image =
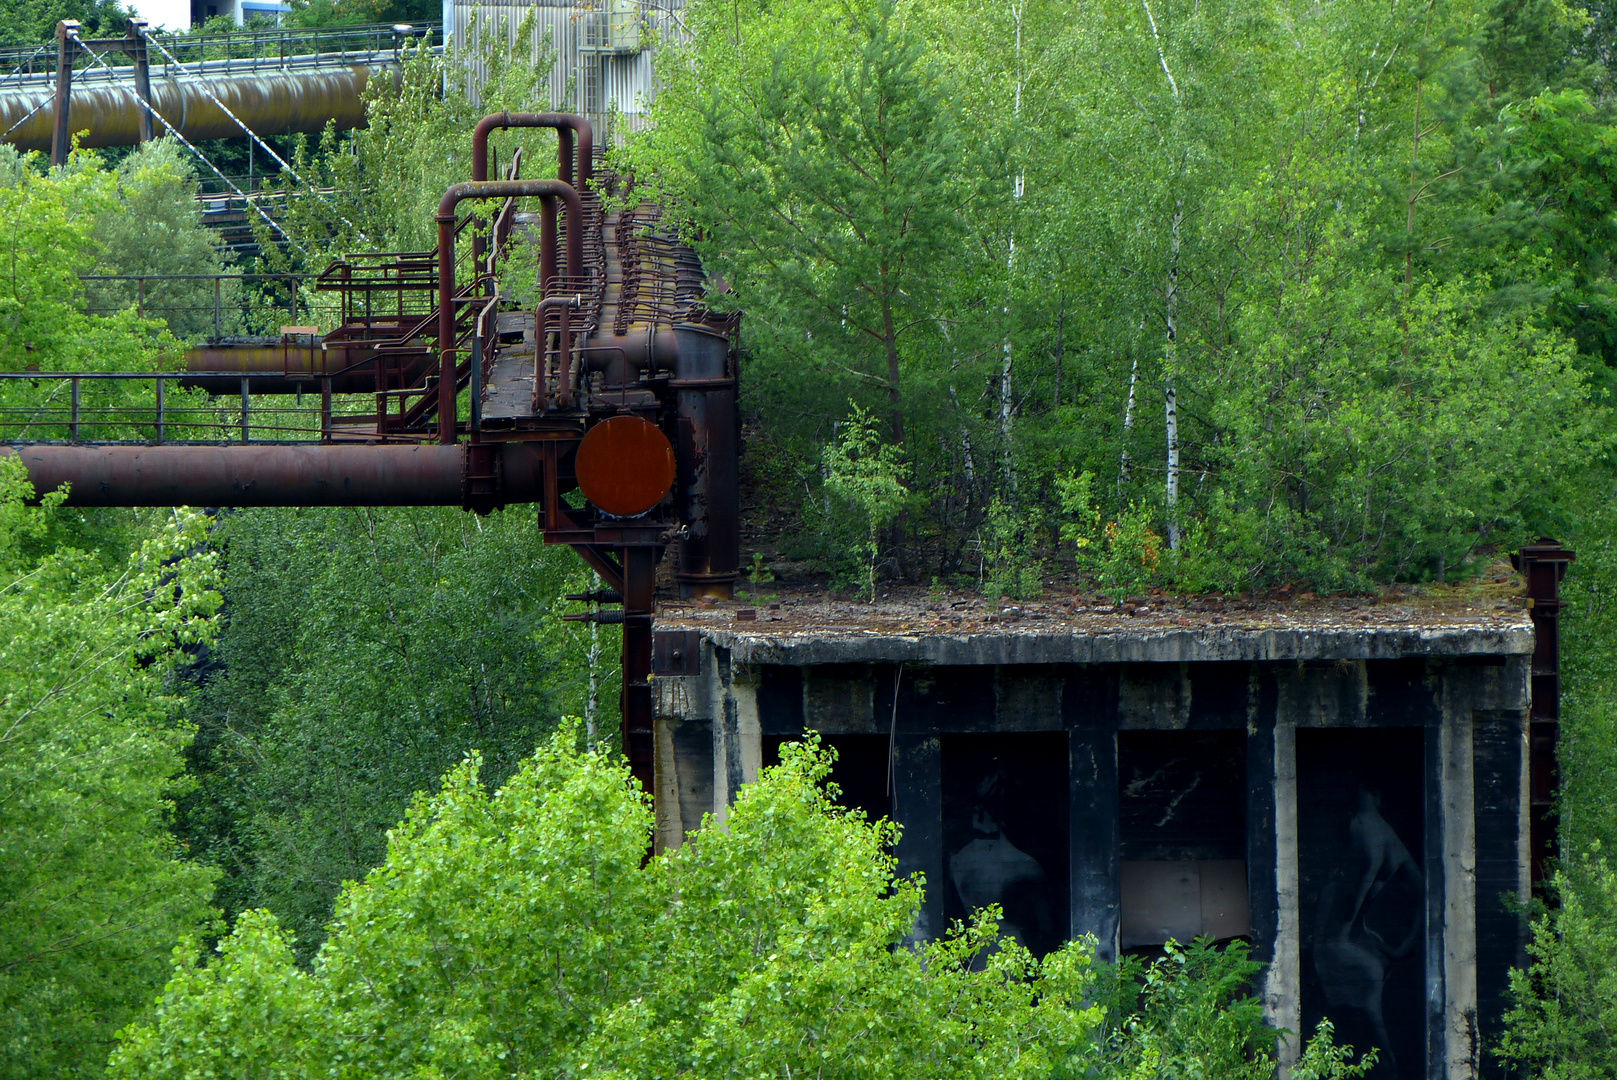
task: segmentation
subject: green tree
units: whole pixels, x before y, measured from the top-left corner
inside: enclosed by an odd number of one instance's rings
[[[56,495],[47,495],[43,510],[24,507],[33,493],[18,459],[0,455],[0,1077],[99,1076],[115,1031],[134,1017],[163,981],[167,955],[182,936],[210,928],[214,871],[187,860],[169,830],[174,798],[184,791],[183,752],[191,733],[181,719],[174,668],[209,638],[219,599],[216,557],[203,551],[204,519],[179,511],[154,525],[123,566],[65,547],[34,555],[39,545],[49,545]]]
[[[741,792],[722,829],[709,821],[678,849],[646,859],[652,814],[622,765],[575,748],[577,731],[559,732],[493,796],[481,782],[475,755],[451,771],[436,796],[420,798],[390,838],[387,862],[344,891],[327,941],[309,972],[295,964],[290,935],[266,912],[248,913],[205,965],[190,949],[176,952],[176,970],[151,1021],[126,1028],[109,1072],[116,1078],[518,1076],[927,1078],[931,1077],[1124,1078],[1179,1074],[1261,1079],[1273,1074],[1272,1040],[1246,987],[1256,968],[1239,948],[1225,953],[1200,943],[1149,966],[1098,972],[1085,941],[1036,960],[1015,940],[996,940],[997,910],[985,910],[938,942],[907,943],[923,896],[919,880],[894,877],[894,825],[839,808],[825,785],[831,756],[812,745],[786,745],[781,763]],[[1360,1076],[1326,1033],[1305,1054],[1308,1080]]]
[[[1546,1080],[1603,1080],[1617,1075],[1617,1051],[1609,1021],[1617,1007],[1617,932],[1617,876],[1603,858],[1593,857],[1552,879],[1556,906],[1535,919],[1528,951],[1532,962],[1527,970],[1512,970],[1510,986],[1512,1006],[1505,1019],[1508,1028],[1495,1053],[1508,1062]]]
[[[906,351],[944,316],[943,302],[952,277],[974,265],[962,227],[978,181],[950,88],[920,35],[907,27],[895,0],[830,5],[697,3],[688,12],[695,45],[666,47],[658,59],[666,84],[652,105],[656,125],[627,157],[636,174],[691,219],[692,233],[711,272],[721,273],[748,316],[748,333],[765,345],[771,367],[753,366],[752,379],[783,378],[800,387],[807,376],[882,392],[887,400],[891,442],[906,445]]]
[[[212,537],[230,572],[226,622],[193,708],[199,731],[190,761],[201,787],[183,801],[180,830],[198,857],[224,871],[219,897],[228,914],[265,906],[297,933],[305,957],[313,954],[342,883],[363,877],[386,851],[386,835],[417,791],[432,788],[444,770],[473,749],[482,753],[487,781],[502,784],[562,712],[587,712],[588,645],[558,632],[561,593],[579,586],[575,555],[545,544],[530,517],[515,510],[479,517],[452,508],[248,510],[226,516]],[[615,701],[599,711],[602,731],[616,731]],[[605,655],[615,656],[616,641],[603,633]],[[596,681],[611,680],[616,666],[605,666]]]
[[[95,271],[98,275],[127,276],[217,275],[227,272],[227,258],[216,232],[203,224],[196,180],[189,154],[175,140],[166,138],[145,144],[117,164],[115,204],[100,213],[93,228],[101,249]],[[174,336],[186,340],[244,333],[240,312],[240,285],[226,280],[217,294],[212,280],[155,280],[144,283],[93,281],[86,282],[88,310],[104,315],[136,307],[148,318],[161,318]]]
[[[133,14],[132,6],[112,0],[6,0],[0,7],[0,45],[50,45],[54,40],[57,25],[60,20],[77,20],[83,25],[83,37],[114,37],[123,35],[126,19]]]
[[[875,580],[882,533],[901,515],[908,498],[906,486],[911,471],[903,456],[902,448],[882,441],[878,421],[855,403],[852,415],[844,422],[838,439],[825,447],[823,458],[828,492],[847,506],[859,520],[859,531],[863,534],[860,545],[867,598],[873,602],[875,598]]]

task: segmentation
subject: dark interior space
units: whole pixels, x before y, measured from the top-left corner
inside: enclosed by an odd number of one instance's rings
[[[1311,1034],[1321,1019],[1331,1018],[1338,1042],[1363,1050],[1376,1045],[1381,1054],[1370,1080],[1415,1080],[1425,1072],[1425,930],[1423,734],[1417,727],[1349,730],[1307,729],[1297,731],[1297,767],[1303,1030]]]
[[[853,734],[820,735],[822,745],[837,751],[829,780],[839,788],[838,804],[860,810],[872,821],[892,816],[892,800],[888,781],[889,739],[887,735]],[[763,742],[763,766],[779,765],[781,744],[802,740],[799,738],[765,738]]]
[[[945,858],[944,919],[965,920],[973,909],[998,903],[1004,912],[1001,933],[1014,936],[1038,956],[1061,946],[1068,926],[1068,778],[1066,736],[1065,732],[942,735],[943,834]]]
[[[1169,939],[1185,942],[1203,936],[1222,941],[1251,935],[1246,873],[1246,740],[1244,731],[1219,731],[1130,731],[1118,733],[1118,766],[1121,893],[1121,947],[1126,951],[1153,955]]]

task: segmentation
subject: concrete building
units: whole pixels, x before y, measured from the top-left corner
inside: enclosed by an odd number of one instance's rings
[[[1380,602],[1352,599],[1243,604],[1223,601],[1035,604],[1001,609],[978,598],[933,598],[876,606],[791,595],[750,615],[733,605],[665,605],[657,620],[658,844],[672,847],[709,812],[721,819],[738,789],[778,756],[780,743],[815,731],[841,754],[834,775],[846,802],[904,825],[896,854],[902,873],[924,872],[929,888],[918,934],[934,935],[978,905],[1001,903],[1009,932],[1038,952],[1092,934],[1102,956],[1157,950],[1167,940],[1245,938],[1267,967],[1262,993],[1273,1023],[1306,1032],[1328,1014],[1345,1042],[1383,1048],[1375,1080],[1465,1080],[1500,1072],[1485,1050],[1497,1039],[1509,967],[1523,960],[1523,924],[1508,905],[1528,896],[1532,850],[1529,745],[1535,631],[1524,600],[1506,591]]]

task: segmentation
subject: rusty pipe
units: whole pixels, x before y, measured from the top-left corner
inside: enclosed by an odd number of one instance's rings
[[[36,493],[50,492],[69,484],[68,506],[298,506],[467,505],[467,448],[432,445],[340,445],[310,444],[201,446],[55,445],[0,446],[0,456],[17,456],[23,461]],[[541,453],[521,443],[496,444],[499,455],[500,503],[542,502],[543,480]]]
[[[591,178],[593,159],[593,127],[586,118],[574,114],[556,113],[513,113],[506,111],[486,116],[478,122],[473,133],[473,181],[488,181],[488,139],[493,130],[516,128],[552,128],[558,131],[558,179],[580,191],[585,189]],[[574,183],[573,146],[573,132],[577,133],[577,169],[578,183]]]
[[[455,268],[454,244],[457,205],[463,200],[539,197],[549,205],[558,198],[566,205],[568,217],[567,263],[569,276],[583,277],[582,237],[583,219],[582,203],[576,190],[566,183],[555,180],[465,181],[448,188],[442,198],[436,217],[438,233],[440,378],[438,416],[440,442],[448,444],[455,442],[455,406],[456,392],[454,322]],[[552,265],[554,261],[554,235],[552,231],[550,248]],[[542,239],[541,260],[545,256]]]
[[[206,92],[210,92],[249,126],[264,136],[320,132],[330,123],[339,131],[365,127],[364,92],[371,79],[386,75],[389,65],[374,62],[339,66],[241,74],[211,73],[207,79],[151,76],[150,105],[191,141],[240,136],[242,131]],[[128,83],[73,79],[69,125],[82,135],[80,147],[132,145],[141,141],[142,121],[151,117],[138,106]],[[0,131],[14,128],[4,141],[22,150],[51,150],[59,111],[50,104],[54,89],[33,86],[0,91]],[[169,129],[164,124],[154,122],[159,137]]]
[[[728,336],[706,327],[688,324],[674,327],[678,355],[670,386],[677,394],[678,437],[676,452],[679,473],[681,517],[688,529],[681,542],[678,580],[682,596],[731,596],[740,566],[739,482],[737,460],[739,437],[736,421],[736,384]]]

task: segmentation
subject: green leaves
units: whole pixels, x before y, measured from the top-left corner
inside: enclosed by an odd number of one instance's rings
[[[0,1077],[98,1075],[114,1030],[133,1016],[160,984],[174,941],[212,926],[212,870],[184,860],[167,828],[190,733],[179,721],[171,670],[189,648],[207,643],[220,602],[216,556],[201,552],[205,520],[187,511],[163,516],[122,567],[65,548],[36,559],[19,540],[43,534],[42,512],[22,508],[26,475],[15,457],[0,457],[0,1034]]]
[[[852,403],[853,413],[844,423],[839,438],[825,447],[822,456],[827,491],[851,507],[863,523],[865,535],[863,548],[868,598],[874,600],[876,560],[879,554],[881,532],[901,514],[910,496],[906,486],[911,471],[900,447],[883,443],[876,420],[856,403]]]
[[[770,379],[775,364],[814,370],[838,386],[881,391],[889,401],[892,441],[904,444],[905,353],[912,341],[933,331],[954,276],[971,263],[964,224],[978,182],[955,99],[920,35],[907,26],[896,0],[872,0],[838,6],[696,4],[688,17],[699,32],[693,45],[664,49],[658,70],[667,81],[653,104],[657,124],[626,156],[638,175],[656,183],[660,196],[687,214],[708,268],[724,275],[755,333],[768,342],[767,366],[751,377]]]
[[[1528,952],[1532,959],[1530,969],[1511,971],[1510,990],[1512,1006],[1506,1017],[1507,1031],[1496,1052],[1505,1060],[1548,1080],[1602,1080],[1617,1073],[1610,1019],[1617,1006],[1617,932],[1612,929],[1617,912],[1617,877],[1595,844],[1590,855],[1564,872],[1558,873],[1553,882],[1557,906],[1535,918]]]
[[[215,654],[219,665],[194,702],[199,734],[192,758],[201,787],[181,803],[180,829],[199,857],[227,872],[219,899],[228,912],[265,907],[296,933],[304,961],[313,955],[342,883],[362,878],[386,853],[386,832],[408,808],[415,792],[433,788],[446,768],[480,750],[487,784],[501,785],[553,725],[557,713],[586,712],[587,644],[562,632],[559,595],[582,586],[572,552],[545,545],[531,518],[514,510],[477,518],[452,508],[253,510],[229,515],[213,539],[231,568],[231,612]],[[598,685],[611,687],[615,673],[616,635],[603,633],[601,652],[615,659],[596,673]],[[615,706],[599,725],[615,734]]]

